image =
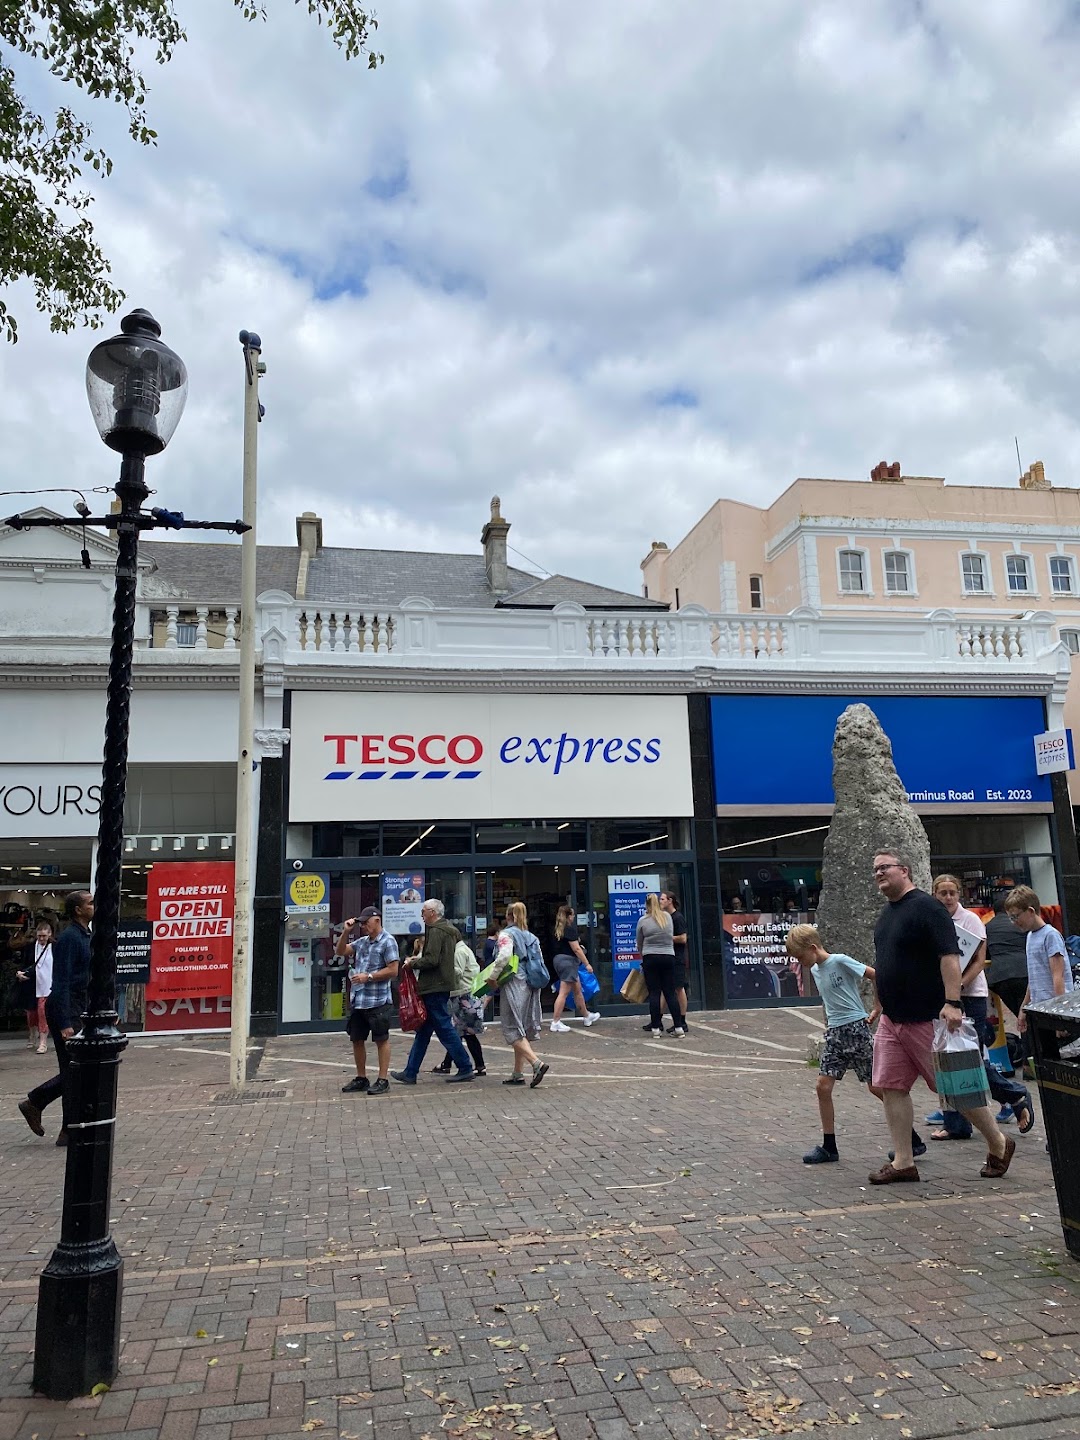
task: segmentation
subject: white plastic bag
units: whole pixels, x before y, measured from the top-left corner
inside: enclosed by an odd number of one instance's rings
[[[967,1016],[956,1030],[950,1030],[946,1022],[940,1019],[934,1021],[933,1055],[938,1093],[942,1108],[966,1112],[989,1104],[989,1089],[982,1057],[982,1047],[973,1022]]]

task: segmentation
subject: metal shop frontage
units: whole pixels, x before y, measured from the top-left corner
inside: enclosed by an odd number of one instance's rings
[[[278,1022],[283,1031],[340,1026],[345,968],[332,955],[343,920],[374,904],[404,952],[423,931],[419,908],[426,898],[441,899],[451,921],[479,951],[489,928],[501,924],[509,901],[523,900],[546,957],[550,957],[557,909],[567,903],[577,912],[582,942],[601,983],[600,1005],[612,1003],[630,965],[637,912],[649,890],[675,890],[687,917],[692,957],[700,957],[694,883],[691,764],[686,698],[667,696],[402,693],[293,692],[289,698],[288,821],[283,886],[285,913]]]
[[[1034,740],[1047,727],[1042,697],[818,695],[726,695],[710,699],[717,835],[717,876],[722,909],[724,990],[727,1004],[799,1003],[814,984],[784,952],[783,937],[792,923],[814,919],[821,887],[823,847],[833,809],[832,744],[837,718],[850,703],[863,702],[874,711],[891,742],[897,771],[928,833],[933,873],[952,872],[962,881],[962,904],[988,916],[995,899],[1017,883],[1032,884],[1050,915],[1061,900],[1060,843],[1051,778],[1037,773]],[[760,763],[731,763],[731,756],[761,757]],[[1076,848],[1070,820],[1064,842]]]

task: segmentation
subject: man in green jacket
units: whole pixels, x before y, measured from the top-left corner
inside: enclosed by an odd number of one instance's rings
[[[457,1068],[457,1073],[449,1076],[446,1083],[470,1082],[475,1076],[475,1069],[449,1014],[449,997],[454,984],[454,950],[462,937],[456,927],[446,920],[444,906],[438,899],[424,902],[421,913],[426,929],[424,945],[420,955],[406,960],[403,964],[416,972],[418,989],[427,1010],[427,1019],[416,1032],[404,1070],[391,1072],[391,1078],[401,1083],[415,1085],[433,1034],[437,1035]]]

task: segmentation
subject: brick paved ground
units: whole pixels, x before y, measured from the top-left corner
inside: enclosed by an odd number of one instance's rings
[[[553,1072],[537,1091],[502,1088],[508,1052],[492,1037],[488,1079],[446,1088],[436,1076],[378,1100],[339,1094],[349,1071],[343,1037],[308,1037],[270,1041],[252,1089],[264,1097],[241,1105],[217,1103],[227,1071],[217,1039],[133,1043],[123,1065],[113,1210],[115,1235],[127,1264],[121,1373],[107,1396],[66,1406],[33,1398],[30,1387],[36,1276],[57,1236],[63,1153],[28,1132],[13,1102],[45,1063],[9,1041],[0,1047],[0,1177],[6,1249],[0,1268],[0,1440],[122,1435],[132,1440],[224,1440],[319,1433],[347,1440],[525,1436],[575,1440],[828,1433],[858,1424],[864,1440],[1000,1432],[1018,1440],[1080,1434],[1080,1268],[1064,1254],[1040,1123],[1003,1182],[980,1181],[978,1142],[932,1146],[921,1186],[872,1191],[865,1177],[883,1159],[884,1131],[878,1106],[850,1080],[837,1089],[842,1163],[812,1170],[799,1157],[817,1137],[807,1013],[731,1012],[698,1017],[686,1041],[649,1042],[629,1017],[542,1041]]]

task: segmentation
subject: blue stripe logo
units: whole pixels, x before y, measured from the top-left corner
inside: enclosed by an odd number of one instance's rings
[[[327,773],[324,778],[328,781],[342,781],[354,778],[361,781],[374,781],[386,778],[393,780],[410,780],[418,778],[426,780],[444,780],[448,779],[469,780],[479,778],[482,772],[478,770],[463,770],[455,772],[447,770],[430,770],[422,772],[413,770],[389,771],[383,769],[355,772],[348,770],[337,770]]]

